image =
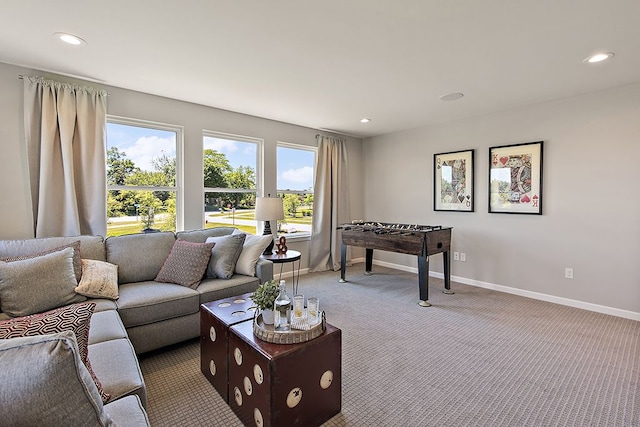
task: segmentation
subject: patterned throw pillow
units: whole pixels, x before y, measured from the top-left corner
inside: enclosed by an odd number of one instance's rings
[[[96,303],[81,303],[63,307],[43,313],[0,321],[0,339],[5,339],[40,335],[51,334],[69,330],[75,334],[80,356],[82,361],[91,375],[101,395],[104,403],[111,397],[103,391],[102,386],[92,369],[88,357],[88,339],[91,317],[95,309]]]
[[[82,259],[82,277],[79,284],[74,290],[79,294],[93,298],[106,298],[116,300],[119,298],[118,291],[118,269],[117,265],[97,260]]]
[[[0,262],[0,310],[11,317],[25,316],[45,311],[86,300],[84,296],[77,294],[74,290],[78,284],[74,275],[73,262],[74,251],[71,247],[62,250],[34,258],[10,262]]]
[[[180,240],[176,240],[171,250],[155,280],[158,282],[173,283],[188,287],[195,289],[198,285],[203,277],[211,256],[211,251],[215,244],[213,243],[197,243]]]
[[[73,264],[76,280],[78,283],[81,279],[82,271],[81,259],[80,246],[81,242],[79,240],[71,243],[50,249],[35,253],[23,254],[24,255],[2,258],[0,258],[0,261],[11,262],[24,260],[38,257],[44,255],[50,254],[54,252],[60,251],[69,247],[74,248]]]
[[[237,261],[242,251],[245,238],[244,234],[229,235],[216,237],[208,237],[205,243],[216,243],[211,252],[211,258],[208,265],[206,277],[213,278],[229,279],[233,276]]]

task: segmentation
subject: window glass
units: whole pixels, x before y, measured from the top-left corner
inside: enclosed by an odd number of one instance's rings
[[[285,219],[278,222],[278,233],[292,237],[310,235],[313,213],[313,190],[315,174],[316,150],[309,147],[283,143],[279,143],[277,149],[277,180],[278,196],[283,198]]]
[[[208,132],[203,135],[203,161],[205,221],[205,227],[232,226],[251,233],[256,234],[256,222],[254,218],[255,203],[257,190],[258,140],[246,137],[240,137]]]
[[[107,183],[108,187],[107,214],[107,236],[162,230],[176,231],[177,215],[176,202],[178,197],[177,172],[177,142],[181,136],[181,129],[162,125],[154,125],[131,119],[123,119],[107,118]]]

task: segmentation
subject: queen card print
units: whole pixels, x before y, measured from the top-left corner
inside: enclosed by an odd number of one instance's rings
[[[489,213],[499,213],[542,214],[542,173],[543,141],[528,143],[491,147],[489,155],[490,166],[489,181]]]

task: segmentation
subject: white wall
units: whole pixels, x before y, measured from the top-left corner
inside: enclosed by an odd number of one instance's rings
[[[539,293],[561,300],[565,299],[581,302],[588,308],[613,308],[640,320],[640,84],[615,89],[474,118],[390,134],[364,140],[365,217],[369,220],[453,226],[453,250],[466,253],[466,262],[452,261],[452,274],[462,281],[483,286],[507,287],[531,295]],[[488,147],[544,140],[543,215],[488,214]],[[433,154],[467,149],[476,149],[475,166],[475,213],[433,212]],[[416,264],[415,257],[376,251],[375,260],[414,268]],[[442,273],[442,256],[432,256],[431,269]],[[574,280],[564,279],[564,267],[574,268]]]
[[[278,141],[315,146],[317,130],[217,109],[109,86],[103,86],[110,93],[107,112],[112,115],[184,126],[184,229],[203,228],[202,129],[254,137],[264,139],[264,169],[273,172],[276,167],[276,145]],[[0,145],[1,149],[0,164],[0,225],[0,239],[32,237],[29,194],[22,126],[23,90],[18,75],[42,75],[61,81],[79,81],[0,63]],[[361,158],[362,140],[347,137],[351,194],[356,195],[352,200],[352,213],[361,216],[362,196],[362,171]],[[300,242],[288,242],[291,249],[301,250],[306,256],[308,252],[308,240]],[[265,182],[265,193],[275,193],[276,185],[274,172],[269,181]],[[96,83],[78,82],[98,88]],[[306,260],[303,256],[302,268],[306,266]]]
[[[453,250],[467,253],[467,262],[453,262],[452,272],[459,280],[484,285],[504,286],[527,293],[537,293],[640,314],[640,200],[637,196],[640,179],[640,84],[475,118],[371,138],[363,142],[347,137],[352,217],[379,221],[453,225]],[[185,229],[200,228],[202,223],[201,131],[205,129],[257,137],[265,140],[265,168],[275,168],[276,141],[315,145],[315,130],[107,86],[111,95],[108,102],[108,114],[182,125],[185,129]],[[26,162],[22,132],[22,84],[17,75],[47,75],[0,62],[0,239],[32,237]],[[543,216],[487,214],[487,171],[489,146],[545,140],[544,165]],[[475,213],[433,212],[433,154],[476,148]],[[413,256],[377,251],[374,259],[412,269],[417,265]],[[441,256],[431,258],[431,271],[442,271]],[[288,246],[307,254],[308,240]],[[564,279],[564,267],[574,268],[574,280]],[[275,182],[266,182],[266,190],[274,192]],[[59,76],[49,76],[61,81],[71,81]]]

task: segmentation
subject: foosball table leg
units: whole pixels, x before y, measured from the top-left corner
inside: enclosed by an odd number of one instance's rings
[[[365,251],[365,270],[364,274],[367,275],[372,275],[373,252],[373,248],[366,248]]]
[[[451,273],[450,264],[450,252],[451,251],[447,250],[443,252],[444,275],[444,288],[443,293],[448,295],[455,294],[450,288],[450,271]]]
[[[346,264],[347,246],[343,241],[341,248],[341,278],[339,279],[339,283],[345,283],[347,282],[345,278],[346,272]]]
[[[429,264],[428,257],[424,256],[418,256],[418,273],[419,295],[420,301],[418,304],[423,307],[428,307],[432,305],[428,301],[428,280]]]

